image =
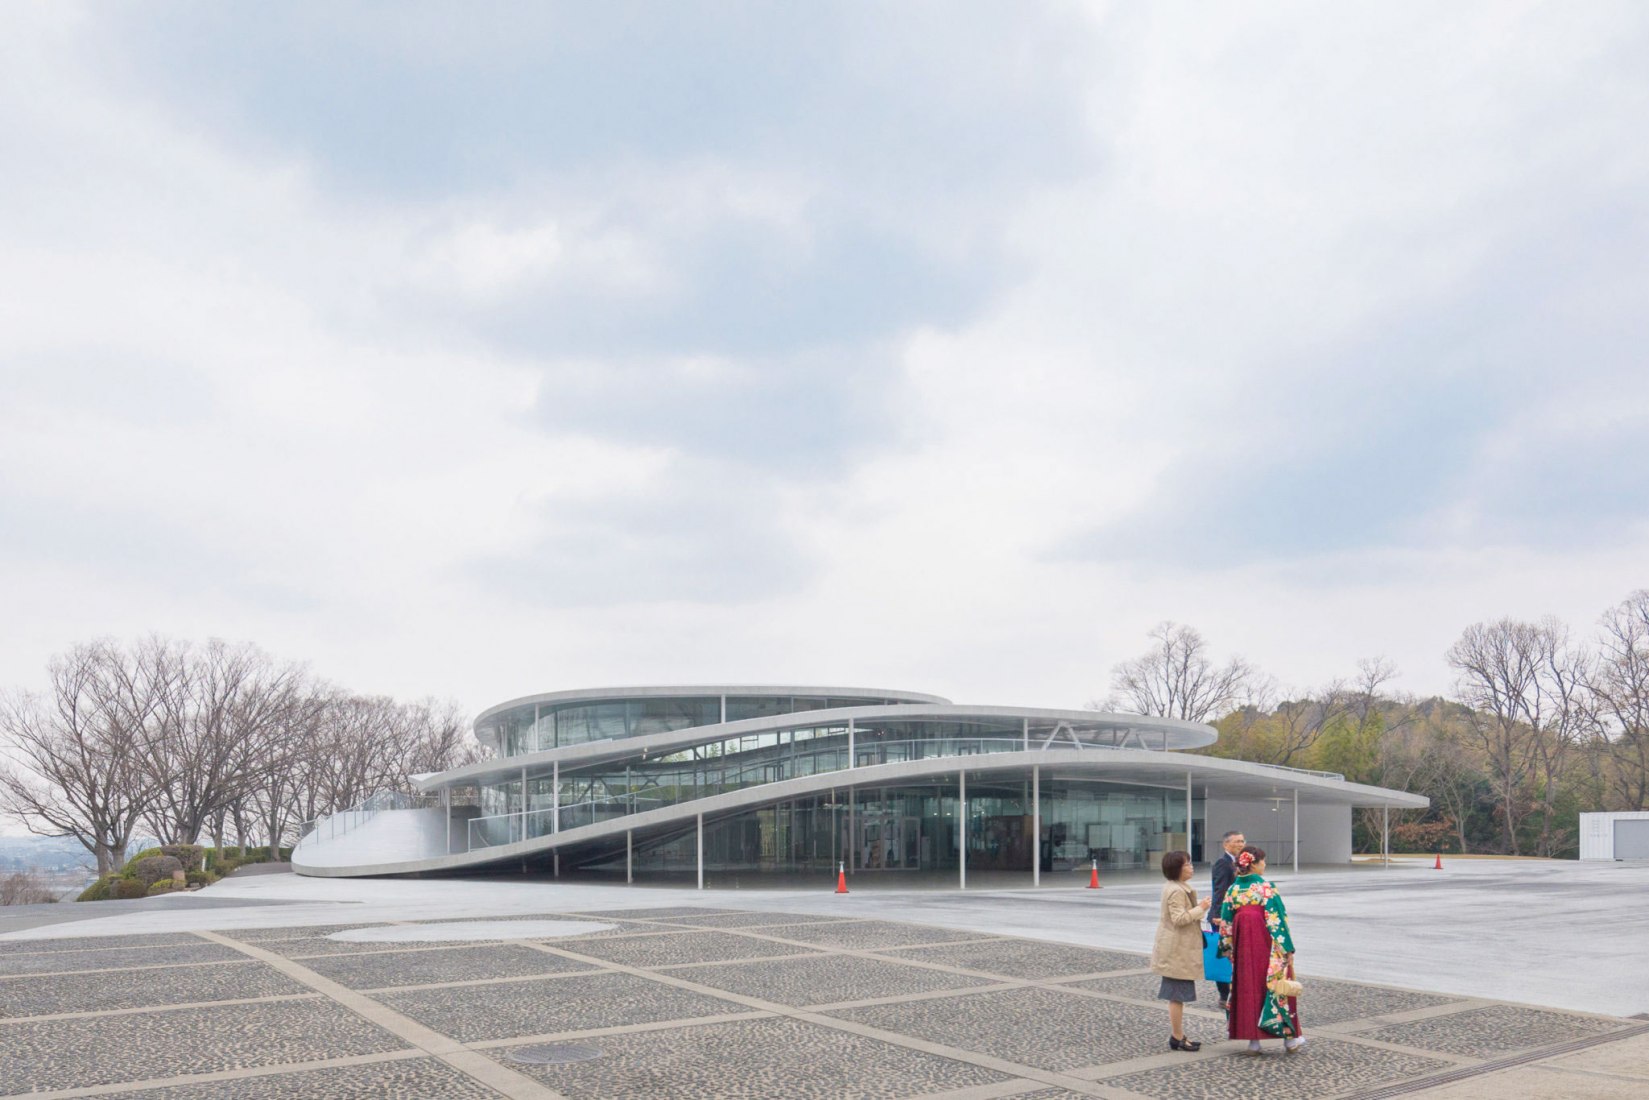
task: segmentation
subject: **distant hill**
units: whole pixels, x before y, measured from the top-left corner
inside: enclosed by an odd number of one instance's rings
[[[96,867],[91,854],[77,841],[70,837],[14,836],[0,836],[0,872],[35,870],[47,872],[67,872]],[[128,852],[135,852],[146,846],[153,846],[156,842],[151,838],[137,838],[128,848]]]

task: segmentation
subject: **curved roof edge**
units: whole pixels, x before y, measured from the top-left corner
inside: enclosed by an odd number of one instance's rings
[[[475,781],[486,775],[507,775],[560,760],[563,764],[589,764],[742,735],[846,721],[850,718],[935,721],[976,719],[1025,720],[1042,723],[1109,727],[1124,731],[1148,731],[1161,737],[1161,744],[1148,746],[1162,751],[1179,751],[1205,747],[1216,742],[1219,734],[1212,726],[1180,719],[1096,711],[996,706],[899,704],[804,711],[691,727],[642,736],[600,740],[510,756],[493,757],[415,781],[419,789],[429,791],[454,782]]]
[[[485,720],[505,711],[530,704],[613,701],[660,697],[703,697],[729,695],[750,696],[796,696],[865,698],[899,700],[912,703],[948,704],[951,700],[935,695],[908,691],[858,687],[798,685],[699,684],[695,685],[650,685],[568,690],[528,695],[509,700],[486,709],[476,716],[473,725],[478,726]]]

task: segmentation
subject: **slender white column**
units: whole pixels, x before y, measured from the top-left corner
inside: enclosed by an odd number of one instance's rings
[[[1382,805],[1382,860],[1384,866],[1389,866],[1389,805]]]
[[[1029,742],[1029,720],[1028,717],[1022,720],[1022,751],[1029,751],[1030,747]]]
[[[958,824],[959,830],[959,889],[965,889],[966,885],[967,823],[966,794],[966,774],[964,769],[959,772]]]
[[[1032,843],[1033,887],[1040,885],[1040,843],[1041,825],[1039,780],[1040,776],[1040,766],[1032,765]]]
[[[855,817],[855,788],[850,786],[847,790],[848,794],[847,816],[848,826],[846,841],[846,871],[851,874],[855,869],[858,846],[856,842]]]
[[[1188,772],[1187,779],[1185,808],[1186,806],[1186,851],[1188,855],[1192,851],[1194,830],[1193,823],[1193,775]]]
[[[626,830],[626,878],[627,884],[633,883],[633,830]]]
[[[527,769],[523,767],[520,774],[520,789],[521,793],[520,814],[520,832],[514,839],[520,841],[526,839],[526,816],[528,804],[528,786]]]
[[[703,829],[703,815],[699,813],[696,817],[697,851],[697,888],[701,891],[704,887],[704,852]]]
[[[446,825],[445,830],[445,851],[450,853],[452,849],[452,826],[451,803],[451,786],[442,787],[443,801]]]
[[[849,769],[856,767],[856,729],[854,719],[850,717],[847,724],[848,761],[847,765]]]
[[[559,761],[553,763],[552,768],[552,833],[559,832]]]
[[[1299,801],[1298,788],[1293,793],[1294,797],[1293,820],[1293,870],[1296,876],[1299,872]]]

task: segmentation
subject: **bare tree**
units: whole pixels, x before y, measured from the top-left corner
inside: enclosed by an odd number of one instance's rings
[[[1604,718],[1610,769],[1610,783],[1619,809],[1642,811],[1649,808],[1649,590],[1638,590],[1604,615],[1601,622],[1600,657],[1591,685]]]
[[[1143,715],[1171,717],[1203,723],[1226,712],[1251,693],[1262,680],[1255,668],[1238,657],[1217,668],[1200,633],[1195,628],[1166,621],[1150,632],[1155,645],[1140,657],[1115,665],[1112,674],[1112,693],[1105,705],[1117,709],[1128,709]]]
[[[154,793],[155,777],[145,763],[167,677],[158,643],[146,643],[129,656],[108,641],[82,645],[53,659],[48,666],[50,689],[47,699],[26,695],[6,700],[0,707],[0,726],[17,769],[0,772],[0,810],[37,834],[73,836],[95,857],[99,874],[108,874],[125,861],[127,842]]]
[[[1587,652],[1571,643],[1566,626],[1550,618],[1536,624],[1506,619],[1470,626],[1449,651],[1449,662],[1458,671],[1457,692],[1472,711],[1470,726],[1490,765],[1500,807],[1507,851],[1519,853],[1518,827],[1538,806],[1543,810],[1538,852],[1547,856],[1555,849],[1554,807],[1569,752],[1592,725],[1591,703],[1585,686],[1590,678]]]
[[[244,803],[268,776],[270,757],[277,754],[283,720],[302,691],[304,675],[300,666],[277,663],[256,647],[211,640],[199,649],[184,645],[168,647],[167,655],[178,671],[167,680],[174,690],[168,692],[160,736],[153,740],[148,761],[157,795],[145,818],[162,838],[174,843],[195,843],[207,828]]]

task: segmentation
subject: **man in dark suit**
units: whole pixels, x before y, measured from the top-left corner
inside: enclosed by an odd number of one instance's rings
[[[1233,830],[1225,833],[1222,838],[1223,853],[1212,864],[1212,889],[1210,895],[1209,921],[1215,932],[1220,931],[1219,917],[1226,894],[1230,888],[1236,874],[1235,857],[1247,843],[1242,832]],[[1222,1012],[1227,1009],[1230,993],[1230,983],[1221,981],[1216,983]]]

